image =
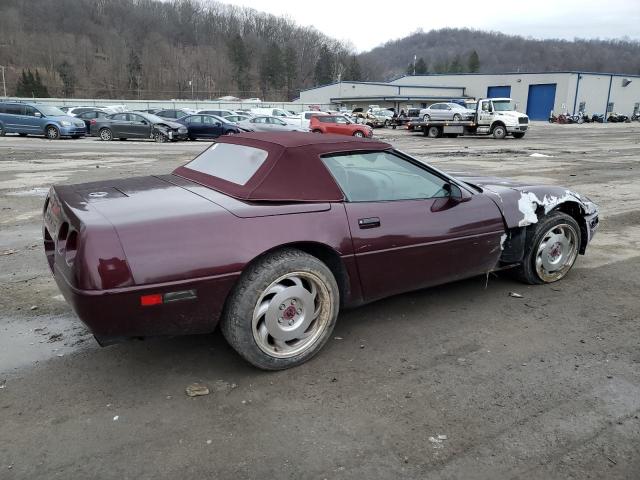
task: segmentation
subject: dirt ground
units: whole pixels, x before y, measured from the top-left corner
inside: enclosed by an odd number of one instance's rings
[[[44,196],[50,183],[75,183],[107,178],[166,173],[207,147],[206,143],[101,142],[94,139],[54,141],[8,136],[0,139],[0,479],[158,479],[162,478],[307,479],[568,479],[638,479],[640,472],[640,123],[608,125],[552,125],[536,123],[523,140],[482,138],[430,139],[401,130],[377,130],[375,135],[391,142],[400,149],[450,172],[468,171],[568,186],[590,197],[601,206],[601,226],[592,245],[565,280],[549,286],[526,286],[500,274],[401,295],[341,314],[332,339],[317,357],[300,368],[269,374],[250,367],[228,347],[220,334],[135,341],[101,349],[62,299],[48,271],[42,247],[40,217]],[[208,396],[187,398],[184,387],[199,380],[212,390]]]

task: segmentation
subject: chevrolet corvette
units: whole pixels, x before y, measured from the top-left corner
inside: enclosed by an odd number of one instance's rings
[[[51,187],[44,206],[43,233],[45,254],[54,279],[69,304],[103,346],[128,338],[212,332],[218,324],[228,342],[243,358],[261,369],[274,370],[295,366],[313,357],[330,337],[340,310],[393,295],[506,269],[528,284],[554,283],[568,275],[579,254],[584,254],[598,226],[598,207],[586,197],[558,186],[527,185],[503,179],[447,174],[380,141],[327,134],[287,133],[244,133],[219,139],[193,160],[168,174]]]

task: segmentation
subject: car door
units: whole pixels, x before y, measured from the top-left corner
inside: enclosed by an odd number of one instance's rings
[[[137,114],[128,114],[130,123],[129,130],[131,132],[132,138],[149,138],[151,130],[150,122],[142,116]]]
[[[323,160],[344,192],[347,200],[344,205],[350,227],[355,255],[365,299],[372,300],[394,294],[444,283],[488,272],[497,264],[501,251],[501,236],[505,233],[502,215],[494,202],[483,194],[473,193],[453,183],[447,178],[412,159],[390,151],[341,154],[324,157]]]
[[[492,107],[491,100],[482,100],[480,106],[479,112],[479,116],[478,125],[490,125],[493,120],[494,114]]]
[[[255,130],[260,132],[269,131],[271,130],[270,125],[267,125],[266,120],[267,122],[267,117],[256,117],[252,119],[251,118],[250,122]]]
[[[128,115],[123,113],[119,114],[115,114],[111,116],[110,128],[112,131],[114,137],[119,138],[127,138],[128,120]]]

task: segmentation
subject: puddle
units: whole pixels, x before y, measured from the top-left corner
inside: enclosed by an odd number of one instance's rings
[[[80,321],[71,314],[53,316],[45,315],[32,318],[0,318],[0,375],[13,373],[22,368],[33,366],[40,362],[64,357],[82,349],[91,348],[99,348],[91,335]]]

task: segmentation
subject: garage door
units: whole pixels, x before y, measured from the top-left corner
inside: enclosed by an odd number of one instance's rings
[[[550,113],[554,108],[556,88],[556,84],[537,84],[529,86],[527,105],[527,114],[531,120],[545,120],[549,118]]]
[[[487,98],[510,98],[511,92],[511,86],[489,86],[487,90]]]

